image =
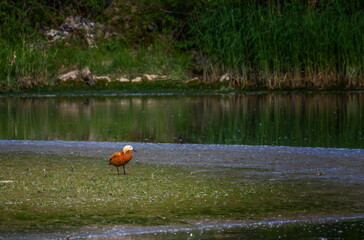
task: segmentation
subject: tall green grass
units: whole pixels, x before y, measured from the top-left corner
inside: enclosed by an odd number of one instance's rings
[[[40,85],[45,83],[45,79],[48,79],[49,75],[48,69],[50,61],[52,55],[39,48],[34,47],[29,45],[24,41],[20,41],[14,44],[11,44],[5,41],[0,44],[0,85],[1,89],[11,88],[15,88],[24,87],[24,88],[31,87],[35,85]]]
[[[101,75],[107,74],[115,78],[122,76],[131,77],[140,76],[145,73],[152,74],[166,75],[173,80],[182,80],[187,78],[187,74],[191,61],[188,55],[175,50],[171,39],[162,39],[162,38],[147,46],[129,46],[117,39],[111,39],[98,43],[98,47],[94,48],[87,48],[83,42],[76,42],[69,44],[64,42],[55,44],[43,43],[31,44],[24,40],[15,44],[4,41],[0,46],[0,91],[5,91],[11,89],[17,90],[42,85],[55,85],[57,76],[68,71],[82,68],[88,66],[94,74]]]
[[[150,74],[173,75],[183,78],[183,72],[177,69],[181,68],[184,70],[189,66],[190,60],[188,56],[175,50],[173,46],[173,40],[164,38],[157,39],[155,42],[149,45],[141,45],[131,46],[116,38],[99,43],[97,48],[83,48],[78,45],[72,45],[61,50],[59,46],[55,48],[58,52],[57,57],[59,62],[68,66],[74,66],[83,67],[88,66],[97,74],[123,74],[131,77],[146,73]]]
[[[217,8],[198,13],[192,31],[196,38],[197,45],[202,48],[202,53],[209,56],[209,60],[205,62],[206,81],[212,81],[216,77],[228,72],[233,76],[229,83],[242,87],[257,86],[270,88],[301,87],[314,87],[323,88],[335,86],[364,87],[364,13],[356,9],[358,2],[353,0],[346,3],[339,1],[322,1],[321,5],[309,5],[293,1],[276,4],[258,4],[253,1],[240,2],[226,1]]]

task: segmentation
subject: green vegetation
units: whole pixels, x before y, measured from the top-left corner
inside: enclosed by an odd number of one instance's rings
[[[233,76],[232,84],[240,87],[263,86],[271,89],[282,88],[322,88],[335,86],[364,87],[364,40],[362,32],[364,25],[364,14],[362,10],[363,5],[358,1],[313,1],[321,4],[308,6],[297,1],[285,1],[281,3],[268,5],[255,3],[251,1],[226,1],[214,10],[199,12],[195,30],[199,40],[198,44],[210,58],[205,64],[205,70],[218,76],[228,72]],[[210,80],[208,75],[207,82]]]
[[[28,46],[25,40],[18,44],[6,45],[8,44],[0,45],[0,84],[4,89],[18,89],[52,85],[56,83],[55,79],[61,73],[72,70],[89,66],[96,75],[110,74],[116,77],[123,75],[130,78],[141,75],[144,73],[150,73],[168,76],[169,81],[182,80],[186,80],[186,74],[185,70],[189,67],[190,61],[189,57],[167,48],[162,40],[159,42],[155,41],[153,45],[146,47],[142,46],[136,50],[128,48],[115,40],[111,39],[100,44],[98,48],[84,49],[79,45],[63,46],[62,43],[51,46],[44,49]]]
[[[245,170],[224,168],[219,170],[187,167],[167,165],[155,165],[133,162],[127,165],[128,175],[117,175],[114,167],[107,165],[106,159],[86,158],[82,157],[40,154],[22,152],[0,153],[0,163],[2,170],[0,174],[0,187],[1,191],[0,202],[0,232],[9,229],[23,230],[27,228],[32,228],[72,226],[120,224],[154,225],[172,223],[183,223],[190,220],[207,219],[217,219],[243,220],[277,217],[298,217],[331,214],[362,213],[363,202],[359,201],[361,194],[361,186],[348,184],[332,183],[317,179],[308,179],[276,181],[246,179],[234,176],[233,172]]]
[[[107,74],[113,77],[125,76],[131,78],[145,74],[155,74],[166,76],[168,80],[183,82],[197,76],[200,83],[216,83],[223,75],[228,76],[224,84],[237,89],[295,89],[299,88],[320,89],[341,88],[364,89],[364,40],[362,32],[364,25],[363,2],[356,0],[343,1],[309,0],[275,1],[261,0],[239,1],[232,0],[192,1],[169,0],[165,1],[149,1],[141,0],[130,2],[125,0],[107,1],[80,0],[76,1],[43,0],[39,1],[32,0],[24,2],[3,1],[0,5],[0,69],[0,91],[17,90],[47,85],[52,86],[58,84],[55,80],[57,76],[68,71],[89,66],[94,74]],[[87,45],[86,30],[72,32],[71,37],[54,43],[46,40],[42,33],[49,28],[58,29],[64,20],[71,15],[83,16],[105,26],[94,34],[97,47],[92,48]],[[112,33],[107,37],[105,32]]]

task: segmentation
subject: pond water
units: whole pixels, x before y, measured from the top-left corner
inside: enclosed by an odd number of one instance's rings
[[[114,96],[52,97],[0,97],[0,139],[35,140],[59,140],[133,142],[220,144],[257,145],[315,147],[354,148],[364,148],[364,92],[347,93],[278,93],[212,95],[196,96],[174,95],[149,96],[145,95]]]

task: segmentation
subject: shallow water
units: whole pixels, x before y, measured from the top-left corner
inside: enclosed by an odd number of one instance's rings
[[[306,93],[289,93],[189,96],[173,95],[153,96],[143,95],[115,96],[53,97],[0,97],[0,139],[37,140],[59,140],[131,142],[219,144],[258,145],[312,147],[355,148],[364,148],[364,92],[355,93],[324,93],[320,94]]]
[[[240,224],[224,224],[208,225],[186,228],[162,230],[142,230],[137,234],[131,234],[125,231],[115,228],[104,234],[98,235],[81,235],[72,237],[71,239],[80,239],[84,238],[93,239],[117,240],[130,239],[136,240],[143,239],[152,239],[156,240],[163,239],[245,239],[260,239],[264,240],[275,239],[318,239],[322,240],[327,239],[342,239],[359,240],[363,239],[364,233],[364,222],[362,219],[356,220],[341,219],[341,221],[335,220],[326,220],[316,221],[307,220],[289,221],[268,221]]]
[[[72,231],[68,230],[62,230],[54,232],[41,231],[23,232],[21,236],[19,233],[8,234],[5,236],[0,236],[0,239],[14,240],[17,239],[37,240],[54,239],[67,239],[71,240],[79,239],[102,240],[143,240],[148,239],[153,240],[168,239],[166,240],[179,239],[244,239],[248,240],[255,239],[259,240],[282,239],[313,239],[326,240],[330,239],[343,240],[362,240],[364,235],[364,216],[344,218],[342,217],[331,218],[291,220],[284,220],[253,222],[225,223],[218,223],[214,222],[209,224],[203,223],[199,223],[183,226],[153,226],[149,227],[131,226],[117,226],[109,227],[91,226]]]

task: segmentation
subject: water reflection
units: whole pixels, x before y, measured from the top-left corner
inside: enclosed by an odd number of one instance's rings
[[[314,94],[303,93],[299,94],[268,94],[246,95],[200,96],[141,96],[105,97],[4,98],[0,98],[0,139],[57,140],[75,140],[145,142],[238,144],[337,147],[354,148],[364,148],[364,93]]]

